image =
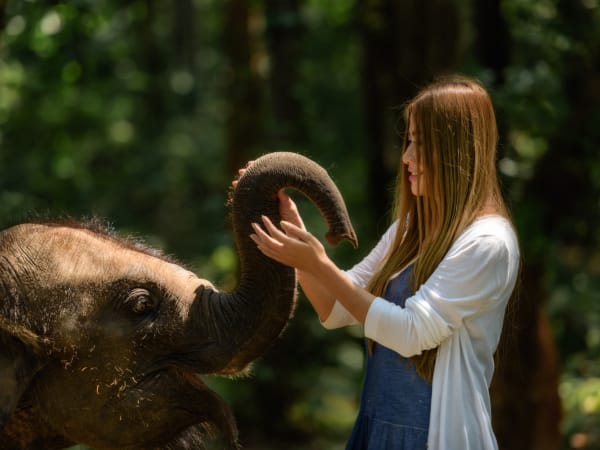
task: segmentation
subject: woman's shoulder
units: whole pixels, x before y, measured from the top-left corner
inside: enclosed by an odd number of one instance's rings
[[[463,231],[458,238],[470,238],[480,236],[495,236],[501,239],[516,239],[516,235],[513,224],[505,217],[498,215],[486,215],[477,218],[463,230]]]
[[[496,286],[511,286],[518,272],[520,257],[519,247],[515,231],[510,221],[500,216],[482,216],[466,227],[453,244],[441,262],[439,268],[444,273],[443,277],[455,280],[467,280],[471,283],[478,279],[490,287],[495,285],[489,280],[497,280]]]
[[[460,252],[470,250],[486,253],[503,253],[513,257],[518,257],[519,253],[519,248],[517,236],[514,228],[511,222],[503,216],[495,215],[487,215],[478,218],[465,228],[458,237],[452,246],[452,250]]]

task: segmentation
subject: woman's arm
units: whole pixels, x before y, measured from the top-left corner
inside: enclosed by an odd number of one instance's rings
[[[280,222],[284,232],[275,227],[269,219],[263,216],[263,222],[266,232],[256,223],[252,224],[255,233],[251,237],[263,253],[281,263],[296,268],[300,273],[304,273],[306,286],[309,290],[308,294],[316,297],[310,300],[318,305],[317,311],[320,317],[330,313],[334,303],[334,299],[338,299],[346,309],[359,322],[363,324],[371,303],[376,297],[353,282],[351,278],[334,264],[327,255],[320,241],[307,231],[295,225],[285,221]]]
[[[349,314],[347,310],[323,287],[318,277],[313,276],[306,272],[298,271],[298,280],[302,289],[316,311],[322,323],[328,328],[335,328],[358,323],[356,319]],[[365,287],[381,263],[393,240],[397,229],[397,221],[387,229],[376,245],[361,261],[345,272],[355,284]],[[335,313],[332,317],[333,310]]]
[[[512,244],[513,239],[501,230],[493,230],[490,234],[471,229],[460,237],[428,279],[419,288],[415,294],[407,299],[404,308],[379,298],[374,301],[365,322],[365,335],[406,357],[420,353],[424,350],[436,347],[472,318],[485,316],[490,323],[480,332],[489,336],[499,332],[506,304],[514,286],[518,264],[518,247]],[[477,228],[483,228],[485,224],[479,224]]]
[[[318,279],[307,272],[301,270],[297,270],[298,281],[303,291],[315,310],[322,323],[328,318],[332,310],[336,300],[331,296],[321,284]],[[306,229],[295,203],[283,190],[278,191],[279,208],[282,219],[295,225],[302,230]]]
[[[312,305],[318,316],[321,322],[325,322],[330,315],[336,300],[321,284],[319,280],[308,272],[297,270],[298,281],[304,293]]]
[[[308,232],[286,222],[282,222],[283,232],[276,228],[265,216],[263,220],[266,231],[257,224],[253,224],[255,233],[252,238],[264,254],[282,263],[296,268],[307,273],[318,280],[322,288],[330,298],[335,298],[361,323],[365,325],[365,335],[405,356],[410,356],[437,346],[457,328],[461,326],[464,319],[475,314],[494,303],[512,285],[505,279],[510,265],[505,239],[493,234],[466,233],[461,237],[431,276],[419,289],[417,293],[406,301],[406,307],[402,308],[370,293],[356,284],[328,258],[321,243]]]

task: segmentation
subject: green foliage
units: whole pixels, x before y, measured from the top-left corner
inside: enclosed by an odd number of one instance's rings
[[[600,270],[598,249],[600,241],[600,184],[598,180],[600,131],[597,126],[600,113],[597,94],[594,101],[585,87],[585,73],[598,75],[597,59],[600,54],[600,8],[596,2],[562,2],[551,0],[532,2],[514,0],[503,3],[513,42],[513,60],[506,73],[507,82],[495,95],[495,101],[508,134],[500,167],[510,184],[514,216],[518,226],[526,263],[541,268],[543,278],[540,282],[547,294],[545,305],[554,330],[563,372],[560,394],[565,412],[563,427],[566,448],[600,448],[597,401],[600,346]]]
[[[600,421],[600,378],[596,377],[592,378],[581,378],[567,374],[564,378],[560,387],[560,391],[565,410],[565,420],[563,426],[567,442],[564,444],[570,448],[600,448],[600,433],[598,429],[598,424]]]
[[[119,229],[137,230],[187,258],[206,253],[218,242],[227,242],[224,217],[226,180],[222,177],[221,106],[217,97],[220,87],[214,75],[220,62],[215,57],[203,59],[194,67],[203,83],[196,88],[187,68],[179,67],[168,47],[160,49],[162,41],[147,35],[147,26],[156,26],[155,33],[160,37],[165,23],[151,20],[145,1],[126,4],[105,1],[50,5],[42,2],[10,2],[2,52],[0,123],[2,136],[0,213],[4,222],[31,211],[110,217]],[[178,236],[192,234],[198,223],[206,224],[205,235],[186,244]],[[186,107],[187,100],[196,105],[193,111]]]
[[[226,192],[233,174],[227,172],[226,86],[237,68],[227,65],[223,40],[224,10],[217,0],[190,1],[193,14],[183,25],[174,5],[147,1],[118,2],[114,0],[58,2],[8,1],[0,49],[0,226],[33,214],[107,217],[119,231],[143,236],[150,243],[176,255],[203,277],[228,290],[235,285],[237,264],[226,217]],[[597,96],[587,104],[582,74],[597,72],[600,42],[600,8],[597,1],[506,0],[502,3],[511,38],[511,60],[499,85],[492,70],[473,60],[462,69],[491,85],[502,133],[500,166],[527,262],[539,266],[563,367],[561,394],[565,409],[565,449],[587,439],[588,448],[598,448],[600,353],[599,208],[600,188],[600,108]],[[233,406],[247,447],[265,448],[264,436],[297,441],[299,448],[340,448],[353,422],[362,370],[362,349],[358,330],[324,331],[303,298],[284,336],[246,378],[210,381]],[[368,155],[361,88],[361,40],[355,21],[356,1],[306,0],[296,18],[303,28],[298,61],[298,82],[292,87],[300,106],[305,142],[290,144],[327,167],[344,194],[360,238],[358,252],[343,244],[331,252],[342,267],[349,267],[370,249],[385,222],[372,216],[365,187]],[[314,207],[298,198],[308,228],[323,237],[324,225]],[[280,124],[277,117],[264,117],[272,134]],[[272,150],[267,137],[256,146],[263,152]],[[248,3],[259,13],[265,2],[254,1]],[[183,28],[186,39],[177,41]],[[313,435],[327,442],[310,440]]]

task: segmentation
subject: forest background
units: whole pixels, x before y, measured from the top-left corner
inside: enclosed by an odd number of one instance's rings
[[[523,274],[514,347],[492,384],[496,432],[504,449],[600,449],[600,5],[598,0],[178,0],[170,3],[147,0],[0,1],[0,226],[33,214],[106,218],[119,233],[137,235],[182,261],[225,291],[235,286],[237,265],[225,204],[229,183],[246,161],[273,150],[299,151],[327,168],[344,195],[359,236],[360,248],[327,248],[341,267],[349,267],[367,253],[387,225],[403,127],[401,107],[423,84],[444,73],[458,72],[480,79],[492,93],[501,132],[498,163],[505,193],[519,232],[523,254]],[[209,381],[233,406],[245,449],[342,449],[356,413],[364,360],[360,329],[325,331],[301,296],[294,320],[268,354],[255,364],[251,377]],[[310,230],[323,237],[324,224],[311,204],[295,196]]]

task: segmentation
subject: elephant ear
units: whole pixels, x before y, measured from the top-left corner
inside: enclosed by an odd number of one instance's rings
[[[0,430],[4,427],[18,404],[21,397],[37,372],[44,364],[44,352],[38,336],[21,326],[10,323],[6,319],[0,318]]]

